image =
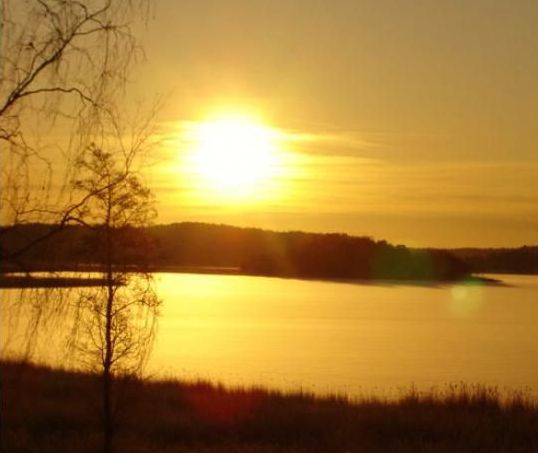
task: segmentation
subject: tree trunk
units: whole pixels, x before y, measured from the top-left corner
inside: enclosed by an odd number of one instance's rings
[[[112,189],[109,187],[105,230],[106,279],[107,285],[107,297],[105,313],[105,345],[103,365],[103,453],[113,453],[114,423],[112,409],[112,357],[113,353],[112,340],[112,318],[114,298],[114,279],[112,265],[112,256],[111,219],[111,207]]]
[[[105,353],[103,367],[103,426],[104,430],[103,432],[104,440],[103,449],[104,453],[113,453],[113,448],[112,443],[114,431],[114,423],[112,411],[112,372],[111,368],[112,362],[111,333],[111,324],[113,293],[113,288],[111,285],[111,279],[108,282],[108,294],[106,310],[105,331]]]

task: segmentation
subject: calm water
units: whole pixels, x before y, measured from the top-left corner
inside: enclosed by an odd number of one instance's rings
[[[483,286],[446,285],[433,287],[405,285],[351,284],[256,277],[184,274],[157,274],[156,279],[160,296],[164,301],[156,340],[148,371],[154,375],[178,376],[189,379],[205,378],[230,384],[261,385],[284,389],[300,388],[317,392],[374,393],[390,393],[413,384],[421,388],[462,381],[496,385],[502,388],[527,388],[538,396],[538,276],[500,276],[508,286]],[[44,337],[46,346],[42,351],[53,349],[53,334]],[[3,291],[4,302],[15,297],[15,291]]]

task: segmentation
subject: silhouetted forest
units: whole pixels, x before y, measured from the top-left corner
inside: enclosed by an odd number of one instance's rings
[[[538,246],[524,246],[517,248],[499,248],[487,249],[469,248],[457,249],[450,251],[458,258],[467,263],[472,272],[497,273],[538,274]]]
[[[380,240],[343,234],[323,234],[299,232],[277,232],[259,229],[200,223],[177,223],[146,228],[122,228],[114,231],[121,246],[113,259],[117,266],[143,265],[152,270],[175,270],[179,268],[219,268],[223,271],[260,275],[317,278],[422,280],[452,280],[462,278],[471,273],[538,273],[538,245],[509,249],[414,249]],[[29,224],[0,229],[0,261],[4,270],[69,269],[88,267],[100,262],[104,249],[99,227],[92,230],[76,226],[70,226],[33,246],[11,262],[4,258],[54,229],[54,225]]]
[[[299,232],[277,232],[257,229],[198,223],[179,223],[168,225],[159,225],[143,229],[129,228],[117,229],[115,233],[122,245],[118,254],[113,259],[117,266],[144,265],[153,270],[173,270],[182,267],[196,267],[231,268],[240,273],[259,275],[316,278],[422,280],[451,280],[463,278],[469,274],[471,268],[463,260],[444,250],[418,250],[374,240],[368,237],[357,237],[344,234],[322,234]],[[92,230],[76,226],[70,226],[29,248],[27,253],[18,255],[16,260],[2,260],[4,270],[71,269],[89,267],[99,262],[100,254],[104,253],[99,227]],[[0,230],[0,250],[3,257],[7,257],[54,229],[54,225],[29,224]]]

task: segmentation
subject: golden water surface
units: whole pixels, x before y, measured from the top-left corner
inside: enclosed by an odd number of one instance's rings
[[[259,385],[282,389],[303,389],[320,393],[343,392],[351,395],[375,393],[389,394],[412,385],[423,388],[454,382],[480,383],[513,389],[527,389],[538,395],[538,276],[501,276],[506,286],[455,285],[358,284],[240,276],[181,274],[155,274],[157,289],[163,301],[154,347],[147,369],[148,374],[217,380],[230,385]],[[60,350],[64,345],[61,328],[51,323],[48,333],[42,332],[32,354],[48,362],[72,364]],[[13,354],[19,342],[8,331],[22,330],[9,324],[18,290],[3,290],[2,295],[2,354]]]

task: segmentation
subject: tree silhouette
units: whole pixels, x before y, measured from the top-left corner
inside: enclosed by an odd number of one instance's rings
[[[133,19],[147,16],[149,0],[40,0],[18,1],[2,0],[0,15],[0,158],[1,166],[0,225],[17,225],[42,219],[62,227],[69,223],[71,213],[83,200],[73,200],[66,184],[75,169],[73,165],[77,158],[77,153],[102,134],[104,118],[120,106],[128,73],[136,59],[138,46],[131,29]],[[2,260],[16,262],[33,244],[27,248],[2,255]]]
[[[128,248],[141,242],[131,240],[134,233],[140,234],[140,230],[131,228],[146,226],[154,216],[151,193],[144,185],[140,177],[132,167],[137,148],[128,154],[107,152],[92,143],[76,164],[80,167],[80,177],[73,181],[73,189],[88,201],[73,213],[78,221],[94,232],[95,246],[93,254],[105,283],[103,287],[84,290],[79,300],[79,307],[83,314],[80,318],[78,349],[94,368],[96,364],[102,375],[102,390],[103,452],[108,453],[113,451],[113,441],[116,425],[119,402],[114,391],[115,377],[135,374],[140,371],[149,350],[152,338],[154,324],[160,302],[153,289],[151,275],[135,263],[126,263],[124,257],[131,254]]]
[[[91,143],[104,135],[104,129],[118,110],[122,110],[127,77],[138,55],[138,46],[131,27],[134,20],[147,17],[150,0],[1,0],[0,8],[0,224],[4,226],[0,231],[0,236],[7,236],[12,229],[29,222],[44,221],[55,224],[30,241],[23,242],[19,248],[2,249],[0,259],[3,265],[20,266],[22,257],[42,244],[71,223],[79,221],[87,203],[99,193],[86,193],[82,190],[73,191],[68,182],[77,171],[78,153],[86,151]],[[34,291],[25,291],[20,298],[30,305],[39,306],[38,316],[27,321],[36,333],[43,320],[43,313],[57,314],[57,309],[46,310],[44,299],[36,300]],[[28,344],[32,341],[33,335],[28,337]]]

